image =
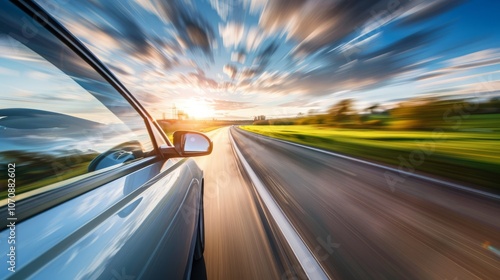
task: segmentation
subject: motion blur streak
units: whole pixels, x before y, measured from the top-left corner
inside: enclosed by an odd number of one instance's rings
[[[197,118],[248,119],[260,114],[275,118],[290,117],[312,110],[324,112],[338,99],[356,99],[358,110],[377,104],[388,110],[401,102],[429,96],[446,99],[488,100],[499,97],[500,87],[500,34],[498,30],[500,19],[496,13],[500,8],[500,1],[464,0],[199,0],[97,0],[91,1],[37,0],[104,61],[132,93],[158,118],[169,112],[166,108],[174,106]],[[201,114],[193,103],[209,106],[209,113]]]
[[[214,150],[210,156],[195,159],[205,171],[205,188],[204,193],[206,240],[205,259],[208,279],[279,279],[286,269],[280,269],[270,243],[275,241],[268,239],[263,223],[258,213],[259,209],[252,196],[252,185],[243,177],[239,169],[229,141],[227,129],[221,129],[208,134],[214,142]]]
[[[491,248],[499,247],[500,207],[498,201],[448,188],[416,178],[410,178],[399,188],[392,190],[387,184],[381,169],[265,138],[233,128],[232,134],[242,153],[309,246],[333,278],[346,279],[370,279],[383,277],[387,279],[497,279],[500,274],[500,259]]]
[[[239,161],[240,161],[258,193],[265,205],[271,214],[274,221],[278,226],[285,237],[288,243],[304,270],[304,271],[308,278],[320,280],[321,279],[329,279],[322,268],[311,253],[310,249],[304,244],[302,240],[274,200],[263,184],[249,165],[235,144],[234,140],[231,135],[230,138]]]

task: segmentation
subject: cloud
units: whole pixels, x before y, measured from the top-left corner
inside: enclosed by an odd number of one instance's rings
[[[214,10],[216,10],[219,16],[220,16],[223,21],[226,21],[228,16],[233,9],[234,4],[234,0],[209,0],[210,4]]]
[[[437,71],[433,71],[416,77],[415,79],[418,80],[423,80],[432,79],[444,76],[449,74],[451,73],[447,71],[443,71],[439,70]]]
[[[396,19],[400,18],[406,23],[421,21],[442,13],[462,2],[461,0],[441,0],[435,1],[413,0],[400,0],[396,1],[384,0],[360,0],[356,1],[344,0],[333,1],[319,0],[269,0],[262,13],[259,23],[260,27],[268,34],[274,34],[284,31],[288,39],[296,44],[295,53],[310,54],[325,48],[338,46],[344,40],[358,31],[363,35],[378,29]]]
[[[279,45],[276,41],[272,41],[268,46],[257,52],[254,62],[254,69],[259,73],[261,73],[266,70],[266,69],[269,64],[271,59],[278,49]]]
[[[428,1],[419,3],[414,7],[407,12],[400,23],[402,25],[406,25],[418,23],[429,19],[445,12],[454,8],[466,0],[435,0],[433,1]]]
[[[246,58],[246,56],[245,52],[241,51],[237,51],[239,52],[232,52],[231,57],[231,61],[241,63],[239,64],[243,64],[245,62]]]
[[[17,37],[15,34],[5,35],[9,33],[7,29],[3,31],[1,26],[0,29],[0,59],[12,60],[26,62],[31,64],[35,63],[44,65],[45,61],[40,56],[35,53],[31,52],[26,52],[25,46],[11,36]],[[22,36],[18,38],[23,38]]]
[[[21,74],[21,72],[19,71],[8,68],[7,68],[0,66],[0,75],[4,76],[19,77]],[[9,54],[7,53],[5,52],[5,54]],[[0,41],[1,43],[1,38]]]
[[[105,5],[100,6],[103,12],[108,16],[110,21],[112,21],[112,25],[101,26],[102,30],[113,37],[121,39],[121,43],[125,42],[131,48],[131,52],[148,52],[151,47],[150,41],[147,35],[133,18],[133,17],[127,9],[120,5]]]
[[[240,79],[243,80],[251,79],[251,78],[255,77],[256,73],[257,75],[259,71],[257,69],[253,68],[246,68],[240,72]]]
[[[268,33],[273,33],[283,30],[287,32],[288,39],[293,39],[298,45],[297,51],[309,53],[314,52],[326,46],[337,44],[348,35],[357,29],[360,28],[381,14],[389,14],[391,19],[400,13],[400,8],[405,6],[410,1],[397,1],[399,4],[388,13],[389,5],[388,1],[380,0],[361,0],[355,1],[345,0],[333,1],[311,0],[269,0],[263,11],[259,24]]]
[[[410,34],[393,43],[374,51],[359,52],[348,61],[340,50],[333,52],[321,52],[316,56],[317,67],[302,67],[289,73],[279,72],[263,72],[257,71],[257,75],[249,84],[240,86],[251,92],[264,92],[283,95],[296,94],[308,96],[322,96],[344,90],[364,90],[385,85],[405,73],[419,69],[423,66],[414,62],[413,54],[419,51],[436,37],[441,29],[437,28]],[[263,49],[262,55],[275,53],[275,47]]]
[[[40,71],[28,71],[25,73],[26,77],[27,77],[34,80],[39,80],[41,81],[53,79],[54,77],[53,73],[49,73]]]
[[[226,74],[233,79],[234,79],[238,71],[235,65],[228,64],[224,66],[223,71]]]
[[[250,14],[257,14],[266,4],[267,0],[237,0],[239,1],[231,0],[209,0],[209,2],[212,7],[223,21],[227,21],[228,17],[235,14],[235,11],[241,11],[248,10]]]
[[[29,61],[29,64],[33,70],[34,63],[39,64],[43,70],[50,74],[49,69],[54,69],[52,64],[56,65],[70,77],[78,77],[77,83],[87,86],[96,81],[102,81],[102,77],[88,64],[75,53],[71,51],[66,45],[62,44],[53,37],[38,35],[26,41],[26,47],[15,49],[15,53],[7,46],[0,44],[0,49],[6,50],[5,54],[11,54],[7,58],[20,61]],[[6,31],[14,38],[24,39],[23,34],[25,34],[22,26],[16,24],[10,25],[9,23],[15,23],[19,19],[12,18],[6,14],[5,19],[8,23],[0,28],[0,34]],[[95,88],[97,92],[102,89],[97,82]],[[39,78],[42,75],[34,75]],[[64,62],[60,61],[63,56]],[[102,91],[104,96],[105,90]]]
[[[164,21],[169,22],[174,26],[180,37],[190,49],[200,48],[204,53],[210,57],[212,56],[212,43],[215,37],[214,33],[210,26],[202,14],[197,11],[193,5],[186,4],[184,0],[170,0],[166,1],[162,0],[149,0],[149,3],[144,0],[141,0],[141,5],[161,17]]]
[[[205,72],[200,69],[199,68],[197,72],[192,72],[184,76],[184,82],[189,85],[190,84],[194,86],[198,86],[199,88],[206,89],[215,89],[219,88],[219,83],[216,81],[210,78],[205,75]]]
[[[245,26],[244,24],[231,21],[225,24],[219,24],[219,33],[223,42],[223,45],[228,49],[241,47],[242,48],[246,48],[246,52],[251,52],[255,51],[260,48],[262,42],[266,39],[268,34],[264,33],[262,29],[257,26]]]
[[[442,27],[426,28],[422,23],[448,11],[464,1],[458,0],[267,0],[148,0],[114,1],[95,0],[91,1],[72,1],[67,4],[72,6],[60,13],[71,11],[67,19],[73,32],[91,47],[115,73],[131,87],[135,89],[154,105],[156,97],[166,97],[162,102],[167,103],[176,98],[209,94],[246,98],[250,96],[262,104],[278,104],[277,99],[283,99],[281,106],[304,105],[307,100],[317,100],[317,96],[332,98],[332,92],[347,91],[360,96],[375,88],[413,81],[417,87],[453,78],[462,74],[470,74],[470,69],[500,64],[500,50],[492,49],[470,53],[474,43],[458,48],[440,37],[456,35],[451,24],[446,26],[447,34]],[[495,41],[482,37],[491,47]],[[467,53],[450,59],[453,55]],[[478,29],[478,37],[484,34]],[[462,84],[466,81],[455,81]]]
[[[109,65],[109,67],[113,72],[118,73],[121,75],[128,76],[134,75],[135,73],[134,69],[128,65],[123,63],[119,63],[115,62],[115,63]]]
[[[417,76],[414,80],[425,80],[439,78],[443,79],[435,81],[431,84],[443,84],[455,81],[461,81],[473,77],[483,75],[481,74],[477,74],[461,76],[458,77],[454,74],[467,70],[472,70],[478,68],[495,65],[500,65],[500,49],[485,49],[449,59],[443,62],[445,66],[422,75]],[[449,78],[443,78],[443,77],[450,76]]]
[[[214,99],[213,101],[212,99],[213,107],[214,109],[219,111],[222,110],[238,110],[252,108],[257,107],[258,106],[254,104],[249,102],[232,101],[226,100]]]
[[[471,93],[473,93],[477,95],[477,96],[481,95],[485,95],[485,93],[490,93],[494,92],[498,94],[500,91],[500,80],[485,80],[480,82],[468,84],[465,88]]]
[[[163,92],[163,95],[175,96],[176,95],[187,95],[188,93],[199,94],[204,94],[221,90],[224,90],[225,83],[220,83],[212,78],[207,76],[203,70],[198,68],[196,71],[185,73],[179,73],[179,72],[168,75],[163,79],[158,79],[158,83],[153,83],[152,87],[155,87],[154,92]]]
[[[248,52],[254,51],[259,48],[262,42],[266,37],[266,35],[260,28],[251,26],[253,27],[249,27],[248,31],[246,35],[246,47]]]
[[[209,49],[210,44],[209,39],[206,33],[202,29],[195,25],[190,25],[186,27],[186,33],[189,40],[193,45],[202,47],[204,49]]]
[[[158,67],[165,69],[169,69],[178,64],[178,55],[183,51],[178,42],[166,36],[164,38],[154,37],[143,30],[139,23],[135,21],[129,9],[121,4],[113,5],[108,2],[103,3],[95,2],[90,2],[84,5],[75,1],[71,3],[76,6],[73,8],[81,11],[80,17],[70,17],[66,18],[66,24],[73,33],[82,39],[106,61],[115,52],[122,51],[129,55],[126,60],[134,59],[140,64]],[[97,19],[92,17],[85,16],[87,13],[100,15]],[[98,19],[104,17],[104,21]],[[175,51],[177,55],[172,55]]]
[[[404,53],[414,49],[418,49],[429,43],[436,38],[437,33],[442,30],[439,28],[435,28],[433,29],[429,29],[416,32],[405,37],[391,44],[376,51],[371,52],[361,56],[367,59],[375,57],[386,54],[391,54],[391,55]]]
[[[287,102],[277,105],[280,107],[304,107],[315,106],[318,104],[315,104],[311,103],[309,99],[299,99],[301,98]]]
[[[233,22],[229,22],[225,25],[219,25],[219,32],[223,42],[223,45],[227,48],[238,47],[242,40],[244,33],[244,29],[245,31],[244,25],[239,23]]]
[[[481,67],[498,64],[500,64],[500,49],[486,49],[461,56],[450,59],[446,62],[451,69],[465,69]]]
[[[249,12],[252,14],[256,14],[262,10],[262,8],[264,8],[268,1],[269,0],[243,0],[246,6],[249,6]]]

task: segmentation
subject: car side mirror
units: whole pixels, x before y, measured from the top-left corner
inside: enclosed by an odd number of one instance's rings
[[[174,147],[180,157],[187,157],[202,156],[207,155],[211,153],[213,148],[213,143],[208,136],[204,134],[199,132],[189,131],[176,131],[173,135],[173,141]]]

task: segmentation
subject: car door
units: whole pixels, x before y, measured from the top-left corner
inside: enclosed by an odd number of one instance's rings
[[[0,4],[0,187],[0,219],[4,225],[0,233],[0,249],[1,261],[8,266],[0,271],[0,279],[130,279],[145,278],[176,279],[189,277],[194,246],[199,204],[201,200],[202,174],[192,160],[184,159],[167,159],[160,151],[160,145],[170,144],[144,109],[110,72],[79,42],[31,1],[2,2]]]

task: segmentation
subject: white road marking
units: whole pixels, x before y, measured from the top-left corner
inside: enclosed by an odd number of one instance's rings
[[[302,239],[271,195],[245,159],[234,141],[229,128],[228,132],[230,140],[239,159],[250,178],[253,184],[272,216],[302,267],[302,268],[309,279],[330,279]]]

